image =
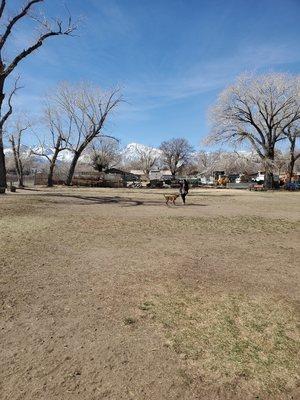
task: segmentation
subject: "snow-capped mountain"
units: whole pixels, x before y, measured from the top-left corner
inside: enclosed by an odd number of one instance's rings
[[[29,147],[25,145],[21,145],[20,147],[20,151],[25,155],[29,155],[30,151],[30,147]],[[13,151],[12,151],[11,147],[6,147],[8,148],[4,148],[4,154],[9,157],[13,155]]]
[[[124,162],[131,162],[137,160],[141,152],[153,152],[153,156],[154,155],[158,157],[161,155],[161,151],[159,149],[147,146],[137,143],[130,143],[123,148],[120,152]],[[22,146],[22,152],[25,158],[30,157],[35,163],[43,165],[48,163],[47,157],[41,155],[43,154],[47,155],[51,159],[54,153],[54,149],[50,147],[48,148],[41,146],[35,146],[31,148],[27,146]],[[73,152],[69,150],[64,150],[59,153],[58,158],[58,162],[65,163],[70,163],[73,157]],[[85,163],[90,163],[91,160],[89,151],[88,150],[80,157],[79,161]],[[7,157],[13,157],[12,148],[7,147],[4,151]]]
[[[32,157],[34,157],[35,161],[43,162],[41,163],[47,162],[47,158],[41,154],[44,154],[51,159],[54,153],[54,148],[47,148],[39,146],[37,146],[32,148]],[[58,157],[58,161],[63,162],[71,162],[71,161],[73,157],[73,153],[69,150],[64,150],[59,153]]]
[[[50,160],[54,153],[54,148],[47,148],[40,146],[36,146],[31,148],[27,146],[22,146],[21,152],[25,158],[31,157],[34,162],[42,164],[48,163],[48,156]],[[64,150],[59,153],[57,160],[59,162],[70,163],[73,157],[73,152],[69,150]],[[81,156],[79,160],[82,162],[90,162],[90,155],[87,153]],[[4,152],[7,157],[12,157],[13,153],[11,148],[4,148]]]
[[[151,152],[153,155],[158,157],[161,156],[161,151],[157,148],[156,148],[133,142],[134,143],[130,143],[121,151],[123,158],[127,161],[135,161],[139,157],[140,153],[144,153]]]

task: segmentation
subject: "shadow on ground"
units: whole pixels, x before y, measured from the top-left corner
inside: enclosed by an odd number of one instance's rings
[[[142,206],[142,205],[149,206],[164,206],[166,201],[162,200],[149,200],[133,199],[129,197],[111,196],[102,196],[104,197],[96,196],[72,195],[60,193],[41,193],[36,195],[45,198],[55,198],[76,199],[82,201],[79,203],[84,205],[97,204],[119,204],[123,207]],[[187,203],[183,207],[192,206],[206,206],[206,204]],[[184,205],[180,203],[176,203],[175,207],[180,206]],[[68,203],[68,201],[60,201],[60,203]],[[174,205],[170,205],[167,207],[174,207]]]

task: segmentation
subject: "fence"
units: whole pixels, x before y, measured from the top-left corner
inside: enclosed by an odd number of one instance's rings
[[[81,172],[74,175],[72,182],[73,186],[96,187],[110,187],[119,188],[124,187],[124,181],[123,177],[119,174],[107,174],[96,172]],[[48,175],[45,173],[40,172],[35,174],[27,175],[24,176],[24,185],[27,186],[35,186],[33,185],[45,186],[47,185]],[[7,174],[7,183],[17,186],[18,184],[18,178],[16,174]],[[53,175],[53,185],[65,185],[65,179],[61,176]]]
[[[35,178],[35,185],[47,185],[48,179],[48,174],[44,173],[36,173]],[[61,177],[54,174],[53,177],[53,184],[56,185],[63,185],[65,181],[65,179]]]
[[[124,181],[122,176],[118,174],[106,174],[102,173],[94,174],[84,174],[84,175],[80,173],[80,174],[74,176],[72,183],[75,186],[98,187],[106,187],[119,188],[124,187]]]

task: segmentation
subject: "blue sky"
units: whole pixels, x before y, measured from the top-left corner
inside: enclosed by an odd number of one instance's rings
[[[300,69],[300,0],[105,0],[45,0],[44,13],[52,16],[66,14],[65,3],[74,19],[81,18],[78,37],[50,39],[42,49],[20,65],[17,72],[21,75],[22,89],[15,100],[19,110],[24,110],[38,117],[41,110],[43,94],[52,90],[59,81],[87,81],[105,88],[120,86],[127,102],[122,105],[108,127],[109,133],[118,137],[123,145],[134,141],[155,146],[172,137],[186,137],[196,147],[208,132],[207,111],[216,100],[218,93],[235,79],[237,75],[246,71],[262,72],[277,71],[299,73]],[[31,42],[31,25],[27,23],[20,25],[11,42],[12,52]],[[10,10],[17,9],[23,1],[15,0],[10,2]],[[27,137],[28,142],[34,140]]]

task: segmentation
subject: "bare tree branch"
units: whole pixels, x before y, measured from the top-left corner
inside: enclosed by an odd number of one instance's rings
[[[4,0],[1,1],[0,10],[0,19],[1,19],[6,5],[6,1]]]
[[[17,85],[20,78],[21,77],[17,77],[14,83],[14,87],[10,94],[9,93],[8,102],[8,109],[4,115],[0,118],[0,130],[2,130],[6,122],[12,113],[13,109],[12,104],[12,99],[15,94],[21,87],[18,87]]]
[[[15,16],[12,18],[10,20],[3,35],[1,36],[0,41],[0,50],[2,49],[8,37],[11,33],[12,29],[16,23],[26,15],[32,6],[36,3],[42,2],[44,0],[31,0],[26,4],[20,12],[20,13]],[[1,7],[3,6],[2,13],[3,11],[5,6],[5,2],[2,2]]]
[[[25,58],[40,47],[41,47],[44,41],[48,38],[52,36],[65,35],[69,35],[77,28],[74,26],[70,25],[70,21],[68,26],[64,31],[62,28],[62,23],[57,21],[58,29],[55,31],[51,31],[46,33],[42,35],[37,39],[36,43],[26,49],[25,49],[15,57],[13,61],[9,64],[5,70],[4,69],[3,75],[8,76],[15,68],[19,63],[19,62]]]

